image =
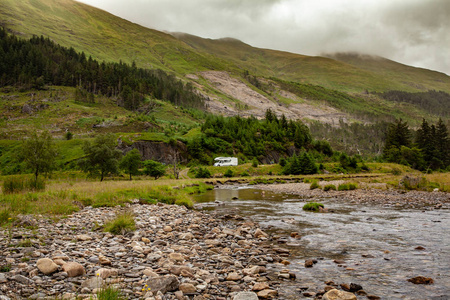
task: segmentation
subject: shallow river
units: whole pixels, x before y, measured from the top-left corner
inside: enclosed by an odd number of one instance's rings
[[[450,210],[420,210],[385,208],[380,206],[371,206],[351,203],[341,198],[324,198],[316,199],[332,212],[324,213],[304,212],[301,207],[311,199],[303,199],[298,196],[276,193],[243,187],[237,188],[216,189],[200,196],[196,200],[203,203],[205,210],[213,210],[221,214],[238,214],[259,223],[266,232],[281,236],[287,243],[281,246],[291,249],[289,269],[296,273],[297,279],[289,289],[289,293],[297,292],[301,299],[301,288],[309,287],[308,291],[318,291],[325,286],[325,281],[332,281],[338,284],[345,283],[356,283],[361,285],[368,294],[376,295],[384,299],[450,299]],[[435,282],[431,285],[414,285],[406,280],[416,276],[432,277]],[[317,259],[318,263],[312,268],[304,268],[304,259]],[[290,238],[290,232],[299,232],[301,239]],[[346,261],[340,265],[334,263],[335,259]],[[357,299],[367,299],[359,295]],[[214,202],[221,201],[221,206]],[[420,246],[423,250],[414,249]]]

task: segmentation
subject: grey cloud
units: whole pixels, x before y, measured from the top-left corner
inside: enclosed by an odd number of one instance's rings
[[[209,38],[234,37],[254,46],[288,51],[309,55],[318,55],[324,52],[358,52],[382,56],[407,64],[438,70],[450,74],[450,56],[446,54],[449,50],[450,42],[450,0],[369,0],[365,1],[353,0],[193,0],[186,1],[167,0],[81,0],[142,25],[160,30],[183,32]]]

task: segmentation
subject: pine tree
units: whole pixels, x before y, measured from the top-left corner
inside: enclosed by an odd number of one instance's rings
[[[399,159],[398,155],[400,152],[401,146],[405,146],[409,148],[411,145],[411,134],[408,126],[406,121],[404,122],[400,119],[389,125],[388,131],[386,135],[385,146],[383,152],[385,158],[389,161],[395,161]]]
[[[450,139],[449,137],[447,128],[441,118],[440,118],[436,126],[435,136],[435,140],[436,152],[438,156],[438,158],[442,161],[443,165],[442,167],[447,168],[450,164]]]

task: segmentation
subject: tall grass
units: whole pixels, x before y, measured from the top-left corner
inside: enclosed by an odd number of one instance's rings
[[[7,176],[3,181],[3,185],[2,190],[4,194],[10,194],[17,193],[25,191],[40,191],[45,190],[45,179],[41,177],[36,178],[32,176],[14,175],[16,176]]]
[[[129,211],[125,211],[116,215],[116,218],[106,223],[104,229],[107,232],[109,232],[116,235],[120,234],[124,234],[135,230],[135,224],[134,217],[133,213]]]
[[[100,289],[97,294],[97,299],[100,300],[125,300],[124,296],[123,298],[119,290],[113,287],[109,286],[106,287],[101,289]]]
[[[49,181],[45,191],[39,191],[4,194],[0,194],[0,212],[4,211],[9,211],[11,215],[36,213],[34,214],[67,215],[79,210],[79,205],[98,207],[107,206],[122,206],[134,199],[138,199],[142,203],[153,204],[157,202],[161,202],[169,204],[174,204],[183,205],[189,208],[193,208],[193,203],[190,195],[203,192],[210,188],[208,185],[192,180],[173,180],[163,179],[157,180],[121,181],[108,181],[100,182],[87,180],[83,180],[79,178],[67,178],[64,180],[55,180]],[[172,188],[176,185],[179,188]]]

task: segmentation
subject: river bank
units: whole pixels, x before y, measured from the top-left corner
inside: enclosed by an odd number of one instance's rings
[[[331,197],[341,199],[350,203],[359,204],[364,204],[379,205],[389,207],[427,209],[431,209],[450,208],[450,193],[441,192],[435,191],[436,192],[416,191],[414,190],[408,191],[400,189],[387,189],[385,184],[363,184],[362,187],[355,190],[345,191],[338,191],[332,190],[326,191],[322,190],[325,185],[332,184],[336,186],[345,182],[342,180],[326,181],[319,182],[320,188],[310,190],[310,183],[295,183],[273,184],[259,184],[252,187],[264,190],[268,190],[279,193],[284,193],[296,195],[303,198],[326,198]]]
[[[142,205],[137,202],[125,208],[97,208],[87,207],[67,217],[56,221],[40,216],[24,215],[8,230],[2,229],[0,244],[1,271],[0,276],[0,299],[92,299],[100,289],[109,286],[118,288],[126,299],[231,299],[242,291],[253,291],[260,299],[273,298],[283,299],[277,292],[279,286],[285,281],[295,280],[295,276],[284,264],[289,254],[289,249],[268,243],[269,237],[258,225],[236,215],[218,216],[188,209],[182,206],[160,204],[156,205]],[[102,230],[103,224],[125,209],[134,212],[137,230],[125,235],[113,235]]]

